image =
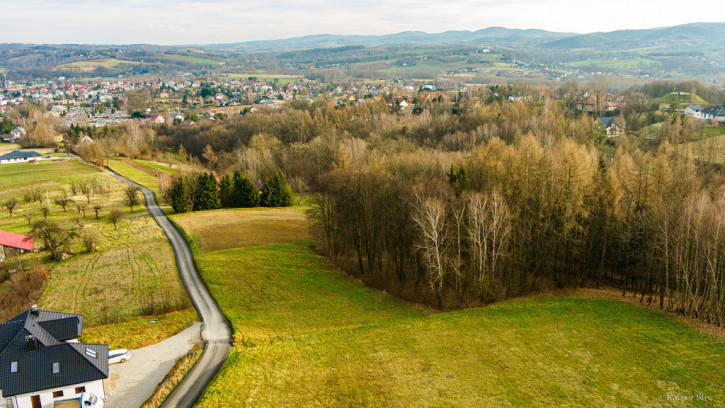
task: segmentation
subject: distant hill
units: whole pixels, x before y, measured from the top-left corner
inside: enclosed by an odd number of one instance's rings
[[[576,35],[558,39],[542,44],[544,48],[560,50],[569,50],[595,47],[599,50],[633,50],[646,48],[657,47],[663,51],[674,52],[702,52],[725,48],[725,23],[695,23],[670,27],[641,30],[625,30]]]
[[[449,43],[468,44],[485,44],[512,43],[549,41],[570,37],[574,34],[553,32],[533,29],[524,30],[520,29],[510,29],[499,27],[491,27],[475,31],[448,31],[440,33],[427,33],[419,31],[409,31],[386,35],[377,36],[353,35],[332,35],[328,34],[314,35],[285,39],[209,45],[213,48],[226,49],[275,50],[281,50],[351,46],[369,46],[402,45],[434,43],[441,44]]]
[[[410,45],[432,43],[443,44],[447,43],[493,45],[518,44],[523,45],[527,48],[538,47],[554,51],[562,51],[592,48],[600,50],[632,50],[656,47],[663,52],[703,52],[708,50],[725,48],[725,23],[694,23],[670,27],[638,30],[624,30],[583,34],[564,33],[533,29],[511,29],[499,27],[491,27],[475,31],[448,31],[440,33],[427,33],[419,31],[409,31],[386,35],[338,35],[324,34],[273,40],[208,45],[212,48],[238,50],[283,50],[354,46]]]

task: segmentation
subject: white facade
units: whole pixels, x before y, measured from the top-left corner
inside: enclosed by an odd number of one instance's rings
[[[105,392],[102,379],[91,382],[72,385],[60,388],[44,390],[39,392],[28,394],[24,394],[11,397],[13,408],[52,408],[56,400],[70,399],[83,392],[91,393],[95,395],[99,398],[105,398]]]
[[[28,157],[24,158],[20,158],[5,160],[7,159],[0,160],[0,164],[20,163],[40,160],[43,158],[41,157]]]

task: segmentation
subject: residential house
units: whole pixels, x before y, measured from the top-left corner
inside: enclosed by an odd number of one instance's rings
[[[41,154],[34,151],[29,151],[15,150],[15,151],[8,153],[4,155],[0,156],[0,165],[3,164],[27,162],[39,160],[43,157]]]
[[[34,238],[23,235],[0,231],[0,264],[4,261],[5,257],[24,253],[26,251],[33,251],[34,247]]]
[[[702,119],[702,115],[703,107],[700,105],[695,104],[687,106],[684,110],[684,113],[688,116],[692,117],[696,119]]]
[[[702,119],[707,120],[711,120],[716,121],[720,123],[725,123],[725,107],[716,107],[702,111]]]
[[[624,131],[621,121],[618,117],[598,117],[597,119],[602,125],[606,131],[607,136],[609,137],[623,135]]]
[[[152,124],[157,125],[161,125],[165,123],[165,121],[162,115],[158,114],[152,116],[151,120],[150,120]]]
[[[28,310],[0,325],[0,392],[3,398],[10,400],[13,408],[52,408],[56,400],[67,399],[83,392],[90,393],[101,398],[105,396],[103,380],[109,376],[108,345],[78,343],[82,333],[83,315],[39,310],[37,305]]]

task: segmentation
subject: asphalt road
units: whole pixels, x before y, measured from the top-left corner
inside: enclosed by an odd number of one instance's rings
[[[185,239],[158,206],[154,195],[150,190],[115,173],[110,172],[114,177],[138,187],[143,194],[148,210],[167,237],[174,251],[178,273],[199,315],[203,325],[201,334],[204,345],[204,350],[195,364],[185,377],[175,388],[163,403],[161,407],[192,407],[223,364],[230,352],[232,341],[232,333],[230,324],[202,280],[197,270],[191,250]]]

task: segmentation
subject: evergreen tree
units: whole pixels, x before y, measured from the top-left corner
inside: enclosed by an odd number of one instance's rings
[[[229,175],[225,175],[221,180],[220,185],[220,198],[221,206],[226,208],[227,207],[232,207],[232,199],[234,188],[234,183]]]
[[[189,193],[187,183],[184,177],[180,176],[175,182],[173,186],[172,193],[172,206],[175,212],[180,213],[188,212],[190,210],[189,199]]]
[[[291,206],[293,197],[291,187],[287,185],[284,177],[279,170],[275,175],[264,184],[262,192],[261,202],[263,206],[270,207],[276,207]]]
[[[259,205],[260,198],[259,197],[259,193],[253,182],[248,178],[243,176],[241,172],[237,171],[234,175],[234,182],[232,198],[232,205],[236,207],[255,207]]]
[[[217,182],[213,174],[200,173],[197,179],[196,194],[196,201],[195,210],[203,211],[220,208]]]

